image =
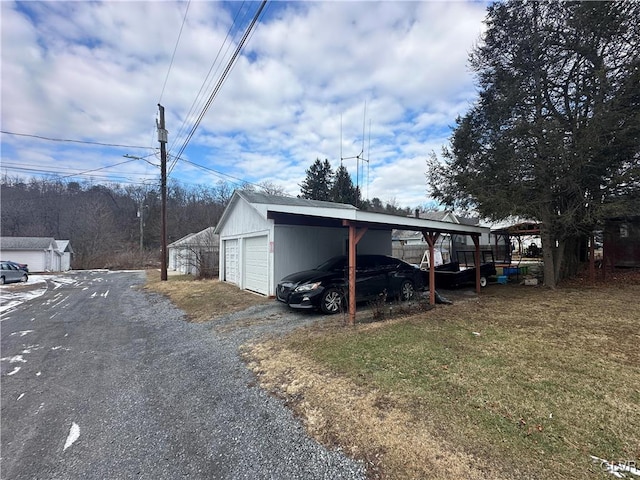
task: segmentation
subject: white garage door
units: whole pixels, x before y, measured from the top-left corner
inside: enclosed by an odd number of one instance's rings
[[[225,281],[236,284],[238,284],[238,240],[224,240],[225,254],[225,275],[224,277]]]
[[[246,238],[244,242],[244,278],[243,284],[245,289],[266,295],[268,294],[268,255],[267,236],[254,237]]]

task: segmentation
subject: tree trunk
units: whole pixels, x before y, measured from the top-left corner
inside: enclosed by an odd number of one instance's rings
[[[542,247],[544,282],[545,286],[553,289],[556,285],[556,278],[554,264],[554,259],[555,241],[550,231],[548,219],[544,219],[540,227],[540,232]]]

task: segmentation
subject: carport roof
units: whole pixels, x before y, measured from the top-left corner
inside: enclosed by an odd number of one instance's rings
[[[457,224],[449,222],[363,211],[351,205],[290,197],[286,197],[236,190],[217,227],[216,232],[224,225],[235,203],[243,199],[259,212],[263,217],[273,219],[276,224],[289,224],[313,226],[322,225],[343,226],[347,223],[370,228],[384,230],[396,229],[472,235],[479,235],[490,232],[489,227],[483,227]]]

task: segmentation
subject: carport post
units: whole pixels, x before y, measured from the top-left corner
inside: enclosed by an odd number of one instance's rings
[[[422,232],[424,237],[428,244],[429,248],[429,280],[430,300],[429,298],[430,305],[435,305],[435,251],[434,251],[436,242],[439,236],[439,232],[431,232],[426,230]]]
[[[480,281],[481,277],[480,264],[480,239],[478,235],[471,235],[475,246],[475,257],[476,279],[476,293],[480,293],[481,288]]]
[[[345,220],[342,225],[347,224],[349,228],[349,248],[348,257],[349,279],[349,325],[355,325],[356,307],[356,246],[367,230],[366,226],[358,232],[354,223]]]

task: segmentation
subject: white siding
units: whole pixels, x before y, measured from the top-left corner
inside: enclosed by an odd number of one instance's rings
[[[347,254],[348,234],[348,228],[308,227],[276,225],[274,236],[275,240],[274,277],[276,284],[285,276],[296,272],[314,268],[327,259],[337,255]],[[368,230],[358,244],[357,251],[361,254],[378,254],[391,255],[392,248],[391,231],[375,230]]]
[[[231,213],[219,232],[221,239],[237,236],[235,237],[245,236],[253,233],[262,232],[270,228],[272,221],[263,218],[251,205],[247,204],[244,200],[240,200],[234,205]]]
[[[244,289],[267,295],[269,291],[269,267],[268,244],[268,238],[265,234],[264,236],[249,237],[244,239],[243,266],[244,264],[242,285]]]
[[[71,254],[68,252],[64,252],[61,257],[61,271],[69,271],[71,268]]]
[[[8,251],[2,252],[2,260],[9,260],[27,264],[30,272],[43,272],[48,270],[47,263],[47,253],[42,250],[38,251]]]

